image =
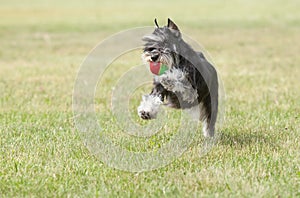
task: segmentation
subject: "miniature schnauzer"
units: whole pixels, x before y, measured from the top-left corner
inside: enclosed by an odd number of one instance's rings
[[[200,119],[203,123],[203,133],[205,137],[213,137],[214,135],[218,109],[218,80],[217,73],[213,66],[209,63],[201,52],[196,52],[183,40],[180,32],[176,24],[168,18],[168,25],[160,28],[155,18],[156,28],[152,34],[143,37],[143,41],[145,42],[142,58],[145,63],[149,64],[154,63],[167,65],[168,69],[163,74],[154,76],[153,88],[151,93],[142,97],[142,101],[138,109],[138,115],[143,119],[152,119],[156,118],[159,109],[162,104],[175,108],[190,108],[198,104],[200,108]],[[164,104],[165,98],[167,102]]]

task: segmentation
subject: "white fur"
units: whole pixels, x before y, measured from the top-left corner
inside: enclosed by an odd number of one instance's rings
[[[144,64],[149,64],[147,63],[151,61],[151,57],[150,53],[146,52],[144,53],[142,53],[141,57]]]
[[[211,130],[208,124],[210,124],[206,121],[208,121],[206,115],[205,110],[203,104],[204,103],[200,103],[199,105],[200,111],[200,119],[202,122],[202,130],[204,137],[213,137],[212,133],[211,135]]]
[[[202,130],[204,137],[211,137],[209,129],[207,125],[206,119],[204,122],[203,120],[203,126]]]
[[[161,54],[160,55],[160,62],[168,66],[168,68],[172,68],[170,67],[174,64],[173,60],[174,59],[167,54],[163,53]]]
[[[177,49],[175,44],[173,44],[174,53],[175,52],[177,52]]]
[[[164,86],[164,88],[175,93],[176,92],[180,94],[181,94],[183,100],[187,102],[192,103],[197,99],[198,95],[196,90],[195,90],[187,79],[186,77],[186,73],[179,69],[173,68],[173,69],[166,71],[166,73],[158,77],[158,81]]]
[[[142,101],[139,107],[138,108],[138,114],[141,118],[143,112],[149,114],[150,118],[156,118],[157,115],[159,111],[160,106],[162,103],[160,97],[151,95],[145,95],[142,97]]]

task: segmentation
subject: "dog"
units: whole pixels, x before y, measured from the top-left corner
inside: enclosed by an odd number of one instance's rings
[[[168,18],[167,26],[159,27],[156,19],[154,20],[156,27],[152,34],[145,36],[141,39],[145,42],[142,57],[143,61],[147,64],[155,63],[167,65],[167,71],[160,75],[155,75],[153,79],[153,87],[150,93],[143,96],[140,105],[137,110],[139,117],[146,120],[151,119],[155,119],[159,111],[161,105],[165,105],[173,108],[182,109],[190,108],[199,105],[200,111],[200,115],[199,120],[203,122],[203,135],[206,137],[213,137],[215,132],[215,126],[217,118],[218,108],[218,77],[215,68],[208,62],[203,53],[194,51],[182,38],[182,35],[177,25],[172,20]]]

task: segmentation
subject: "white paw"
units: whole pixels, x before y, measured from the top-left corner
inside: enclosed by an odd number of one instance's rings
[[[207,124],[205,120],[203,123],[203,128],[202,129],[204,137],[208,137],[206,138],[210,137],[213,137],[214,136],[214,132],[210,131],[209,126],[208,128]]]
[[[138,110],[138,115],[143,119],[152,119],[156,118],[159,111],[159,108],[162,103],[162,102],[159,96],[148,95],[144,95],[142,98],[142,101],[140,105],[137,110]]]

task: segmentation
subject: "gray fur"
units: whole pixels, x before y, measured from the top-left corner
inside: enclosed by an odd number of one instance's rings
[[[198,96],[197,91],[193,88],[191,84],[187,79],[187,74],[181,70],[179,69],[173,68],[162,75],[158,77],[159,82],[163,85],[163,87],[169,91],[180,94],[182,97],[183,101],[185,101],[192,104],[193,103],[197,100]]]
[[[200,104],[200,120],[203,121],[203,136],[210,137],[214,136],[215,126],[218,109],[218,82],[217,73],[213,66],[207,61],[202,53],[194,51],[182,38],[179,30],[176,24],[168,18],[168,25],[163,27],[156,27],[153,33],[144,37],[143,40],[145,43],[144,51],[142,57],[145,62],[153,61],[154,62],[160,62],[168,66],[171,69],[162,75],[154,77],[153,88],[149,95],[164,102],[166,99],[166,105],[176,108],[190,108]],[[153,103],[143,99],[139,108],[138,111],[139,116],[144,119],[151,119],[156,117],[159,105],[153,105]],[[151,105],[155,106],[155,108],[145,108]]]

